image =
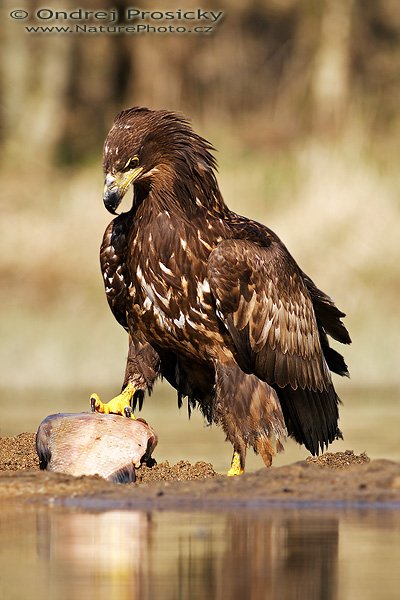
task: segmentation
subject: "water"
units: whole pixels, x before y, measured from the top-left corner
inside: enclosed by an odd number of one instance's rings
[[[348,600],[397,600],[400,596],[400,511],[378,510],[341,510],[281,509],[208,512],[150,512],[115,510],[88,512],[82,504],[75,508],[27,506],[15,504],[0,505],[0,600],[20,600],[32,597],[55,600],[126,600],[194,600],[198,599],[217,600]],[[203,428],[200,416],[195,414],[189,422],[185,413],[177,411],[174,398],[163,391],[146,403],[144,415],[158,432],[160,439],[155,458],[173,461],[183,458],[212,461],[219,471],[226,470],[230,456],[230,449],[218,428]],[[380,389],[342,397],[345,401],[341,423],[346,439],[331,446],[332,452],[352,447],[357,453],[366,450],[371,457],[382,457],[399,460],[398,427],[400,409],[396,393],[383,394]],[[52,412],[86,410],[90,390],[17,393],[11,390],[1,394],[1,435],[13,435],[22,431],[34,431],[42,418]],[[278,465],[304,458],[306,452],[293,443],[288,443],[286,452],[274,462]],[[260,460],[249,455],[249,470],[262,467]]]
[[[334,511],[282,510],[197,513],[114,511],[95,513],[57,508],[3,507],[0,524],[0,598],[15,600],[32,597],[56,600],[164,599],[255,600],[267,599],[330,600],[343,599],[386,600],[399,598],[400,572],[400,512],[380,511]]]

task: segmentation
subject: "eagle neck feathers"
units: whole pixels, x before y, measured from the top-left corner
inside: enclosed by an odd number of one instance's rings
[[[227,216],[230,212],[223,199],[213,170],[210,166],[195,164],[186,160],[175,160],[173,164],[163,165],[162,169],[149,183],[148,187],[135,189],[134,194],[133,213],[147,213],[155,215],[161,212],[169,211],[186,220],[191,221],[206,209],[209,214],[217,218]]]

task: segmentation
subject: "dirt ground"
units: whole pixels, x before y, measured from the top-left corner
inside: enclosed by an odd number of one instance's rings
[[[300,505],[372,505],[400,507],[400,463],[386,460],[370,460],[365,453],[357,456],[351,451],[331,453],[283,467],[266,469],[232,478],[217,474],[211,464],[202,462],[192,465],[185,459],[172,466],[165,462],[148,467],[144,465],[138,469],[136,483],[123,485],[108,482],[97,476],[78,478],[63,474],[40,471],[35,449],[35,434],[24,433],[14,437],[0,439],[0,501],[12,497],[23,501],[81,506],[93,509],[118,508],[189,508],[262,507],[272,503],[286,503]]]

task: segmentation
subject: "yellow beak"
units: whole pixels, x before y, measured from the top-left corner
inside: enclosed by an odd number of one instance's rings
[[[116,214],[116,210],[130,185],[139,178],[143,171],[143,167],[137,167],[125,172],[119,172],[115,174],[108,173],[106,176],[104,190],[103,201],[107,210],[113,214]]]

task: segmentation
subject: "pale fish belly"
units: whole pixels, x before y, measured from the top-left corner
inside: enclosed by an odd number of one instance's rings
[[[42,469],[78,476],[87,475],[98,475],[110,481],[125,483],[135,481],[135,469],[145,460],[150,457],[157,443],[157,437],[154,431],[146,422],[110,414],[85,413],[67,414],[49,415],[40,425],[37,432],[36,447]]]

